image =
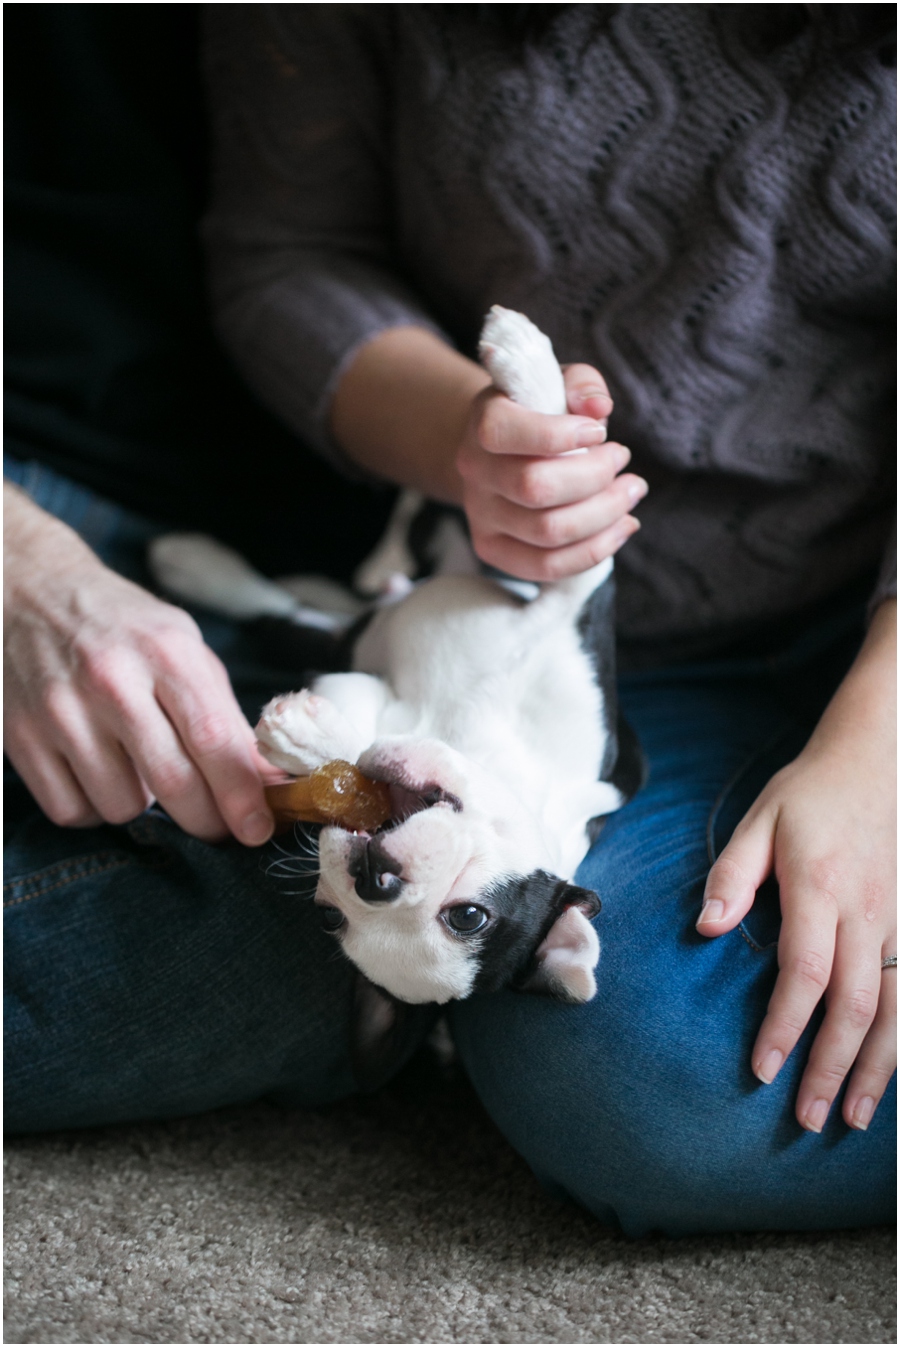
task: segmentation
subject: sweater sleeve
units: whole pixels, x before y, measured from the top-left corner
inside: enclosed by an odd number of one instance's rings
[[[384,64],[388,40],[388,6],[225,4],[209,6],[206,23],[205,70],[210,93],[213,143],[213,197],[203,228],[208,255],[212,306],[217,332],[248,383],[268,406],[307,441],[345,469],[352,469],[328,434],[327,417],[333,391],[358,348],[387,328],[416,324],[444,336],[392,264],[390,171],[388,158],[389,110]]]

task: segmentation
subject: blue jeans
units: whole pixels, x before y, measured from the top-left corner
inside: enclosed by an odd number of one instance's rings
[[[761,1086],[749,1071],[750,1050],[774,981],[779,918],[777,892],[767,884],[741,928],[713,942],[693,930],[708,865],[770,774],[796,753],[851,654],[856,632],[841,614],[778,659],[733,661],[632,674],[622,680],[623,704],[651,763],[644,791],[607,823],[578,876],[602,895],[597,998],[580,1008],[511,992],[454,1005],[450,1022],[466,1068],[492,1117],[552,1193],[569,1196],[630,1233],[857,1226],[892,1220],[895,1104],[893,1085],[865,1134],[845,1127],[836,1104],[821,1136],[805,1133],[793,1118],[793,1101],[814,1024],[773,1085]],[[314,918],[307,896],[267,874],[275,852],[201,844],[154,809],[126,827],[63,830],[47,822],[15,777],[8,791],[6,861],[6,1126],[25,1131],[171,1116],[266,1096],[291,1105],[323,1105],[354,1090],[348,1044],[354,977]],[[154,528],[41,471],[13,469],[38,501],[71,520],[110,563],[140,580],[143,550]],[[241,702],[252,717],[266,696],[291,685],[291,672],[261,669],[238,628],[209,621],[205,634],[227,661]],[[428,1031],[425,1013],[407,1048]]]

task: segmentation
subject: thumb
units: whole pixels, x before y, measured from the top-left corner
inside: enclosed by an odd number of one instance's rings
[[[745,816],[730,840],[710,870],[705,887],[703,906],[696,925],[702,935],[714,937],[733,929],[752,907],[756,892],[771,872],[774,856],[775,816],[769,809],[763,809]]]
[[[570,414],[583,415],[599,420],[607,419],[613,410],[613,402],[604,379],[595,368],[585,364],[575,364],[565,367],[564,374],[568,409]]]

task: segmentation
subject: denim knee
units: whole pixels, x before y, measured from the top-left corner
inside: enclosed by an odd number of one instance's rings
[[[688,950],[650,953],[637,943],[628,959],[600,975],[597,998],[585,1006],[570,1006],[510,992],[453,1007],[454,1037],[475,1086],[495,1122],[551,1192],[573,1199],[635,1237],[656,1229],[672,1235],[725,1230],[821,1228],[872,1224],[892,1220],[895,1096],[890,1090],[867,1133],[854,1132],[841,1121],[838,1101],[821,1136],[803,1132],[793,1115],[796,1090],[814,1024],[772,1086],[761,1085],[750,1071],[750,1051],[774,972],[771,952],[756,950],[736,931],[704,949],[694,967]]]
[[[657,1229],[673,1235],[724,1230],[821,1228],[872,1224],[892,1220],[895,1096],[892,1087],[865,1134],[846,1128],[837,1101],[821,1136],[803,1132],[793,1115],[797,1088],[816,1023],[811,1024],[774,1084],[764,1087],[750,1071],[751,1050],[776,977],[779,899],[772,885],[764,888],[748,921],[718,940],[706,940],[694,929],[709,865],[708,840],[720,815],[722,770],[687,792],[664,773],[612,821],[578,874],[579,881],[598,889],[604,905],[595,922],[601,945],[595,1000],[579,1007],[512,992],[456,1005],[451,1016],[454,1037],[474,1084],[495,1122],[551,1191],[571,1198],[635,1236]]]

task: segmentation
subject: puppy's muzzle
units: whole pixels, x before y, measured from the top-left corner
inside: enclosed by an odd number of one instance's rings
[[[378,836],[367,839],[350,861],[348,871],[355,881],[355,891],[362,900],[372,903],[388,902],[397,898],[403,887],[400,863],[387,855],[382,848]]]

